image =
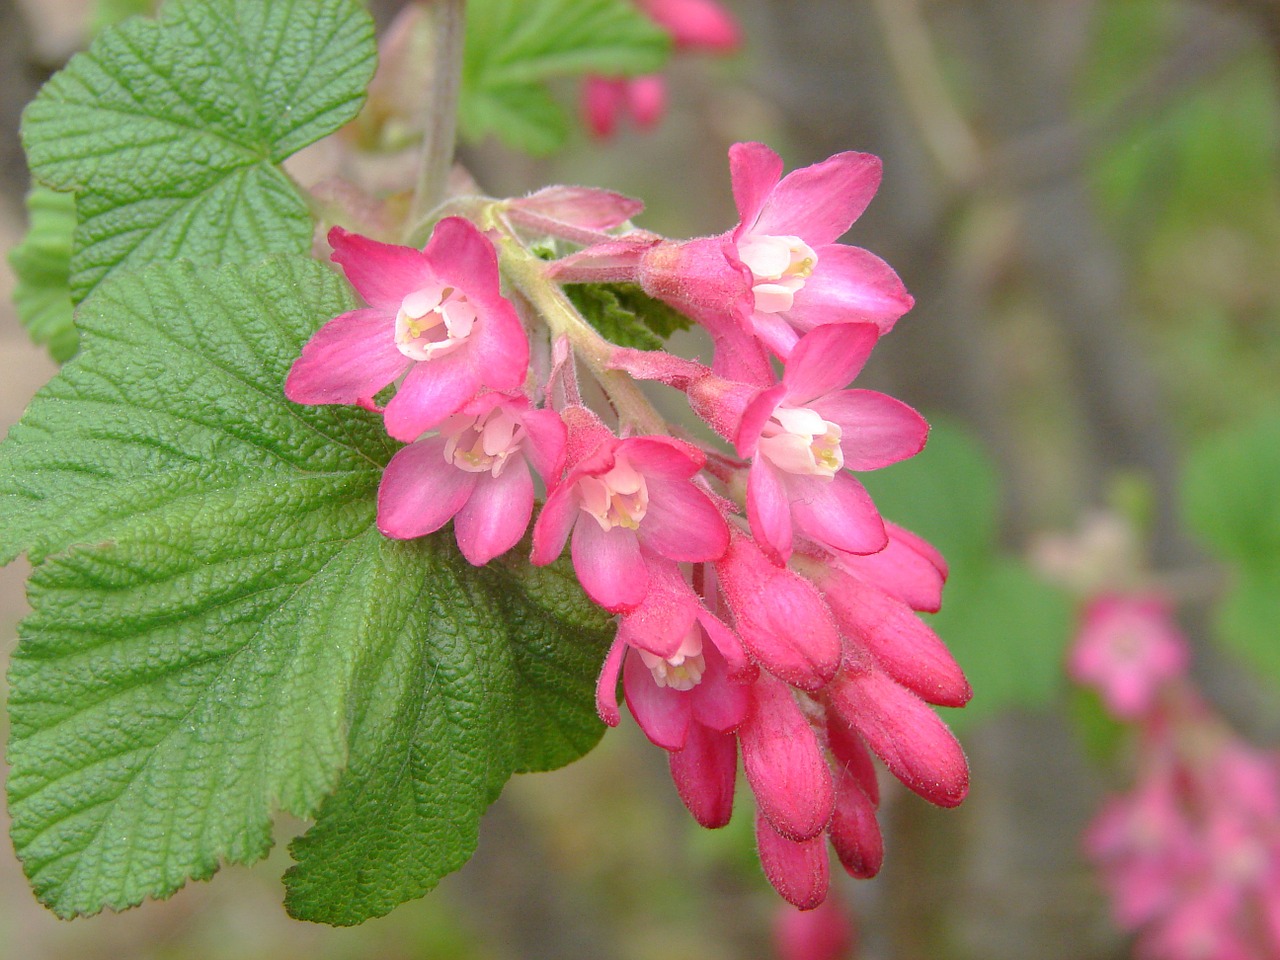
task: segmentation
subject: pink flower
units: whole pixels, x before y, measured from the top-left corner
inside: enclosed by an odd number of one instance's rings
[[[435,531],[454,518],[457,545],[470,563],[479,566],[512,548],[524,534],[533,513],[534,488],[528,460],[543,477],[557,477],[562,469],[566,433],[563,422],[553,411],[532,409],[526,398],[494,393],[481,395],[444,420],[437,435],[416,441],[395,454],[384,472],[378,495],[378,528],[388,537],[409,540]]]
[[[817,328],[800,341],[787,363],[781,384],[760,392],[746,407],[734,442],[739,456],[752,458],[747,490],[747,512],[753,533],[777,561],[783,562],[792,554],[793,528],[817,543],[855,554],[872,554],[885,548],[888,542],[882,519],[864,488],[847,470],[873,470],[917,454],[925,444],[929,426],[912,408],[886,395],[874,391],[841,389],[859,372],[879,335],[870,324],[844,324]]]
[[[666,93],[664,79],[656,74],[631,78],[591,75],[583,82],[582,113],[589,129],[596,137],[607,138],[613,135],[621,119],[628,116],[643,130],[654,126],[665,113]],[[669,34],[677,50],[727,53],[737,49],[741,41],[738,25],[731,15],[714,0],[635,0],[636,5],[651,20]]]
[[[405,375],[385,412],[386,429],[396,440],[413,441],[471,400],[482,388],[503,391],[521,388],[529,363],[529,343],[513,305],[501,295],[496,255],[492,245],[471,222],[453,216],[440,221],[423,251],[379,242],[334,227],[329,236],[334,260],[340,264],[352,284],[370,306],[345,313],[327,323],[308,342],[287,376],[285,394],[296,403],[370,405],[375,394]]]
[[[786,907],[781,908],[774,925],[774,940],[780,960],[845,960],[852,957],[856,938],[854,927],[843,905],[833,898],[828,898],[820,906],[808,911],[801,911]]]
[[[730,148],[731,178],[741,222],[728,234],[680,243],[664,242],[640,250],[639,280],[646,291],[707,325],[717,343],[716,370],[726,376],[760,383],[761,368],[750,339],[758,336],[776,355],[786,358],[802,335],[820,325],[865,322],[886,333],[914,303],[894,271],[879,258],[865,250],[835,243],[861,214],[878,188],[882,171],[878,157],[848,151],[782,177],[782,161],[771,149],[760,143],[739,143]]]
[[[1075,681],[1098,687],[1109,709],[1119,718],[1135,719],[1151,710],[1162,687],[1186,672],[1189,652],[1186,642],[1174,623],[1168,601],[1157,595],[1113,595],[1100,597],[1089,604],[1069,657],[1068,670]]]
[[[648,436],[617,439],[589,410],[574,406],[563,413],[570,429],[568,474],[550,493],[534,527],[532,563],[548,564],[560,554],[571,531],[574,568],[588,596],[610,612],[622,612],[636,608],[647,596],[650,578],[644,553],[680,562],[700,562],[718,558],[727,548],[728,532],[724,519],[708,495],[691,482],[706,461],[704,455],[690,444],[664,437]]]

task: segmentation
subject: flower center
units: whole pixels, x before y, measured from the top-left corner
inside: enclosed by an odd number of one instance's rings
[[[767,313],[777,313],[792,309],[794,297],[812,274],[818,260],[816,252],[799,238],[794,236],[748,235],[737,243],[738,256],[751,270],[754,278],[753,289],[756,310]]]
[[[778,407],[763,428],[758,448],[761,453],[783,471],[794,474],[832,478],[843,468],[844,460],[840,444],[842,430],[837,424],[824,420],[817,412],[807,408]]]
[[[682,691],[690,690],[699,683],[706,668],[702,650],[701,627],[695,623],[685,637],[677,651],[669,657],[664,658],[643,650],[637,650],[645,665],[651,671],[656,685]]]
[[[448,354],[461,345],[471,333],[477,317],[476,311],[465,295],[452,286],[443,285],[425,287],[404,297],[395,322],[395,342],[400,351],[412,360],[425,361]]]
[[[504,408],[498,407],[481,416],[458,414],[448,417],[441,425],[440,432],[446,439],[444,459],[462,470],[475,473],[488,472],[495,478],[499,477],[505,468],[508,458],[520,450],[527,433],[521,423]]]
[[[647,512],[648,494],[644,477],[634,469],[624,457],[617,456],[613,467],[603,475],[583,477],[578,482],[581,509],[593,517],[604,531],[609,531],[618,525],[634,531]]]

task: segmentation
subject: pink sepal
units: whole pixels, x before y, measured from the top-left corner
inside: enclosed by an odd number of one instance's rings
[[[626,657],[623,668],[623,686],[628,707],[639,726],[651,742],[665,750],[674,751],[684,748],[693,715],[690,691],[680,691],[658,686],[652,674],[637,653],[632,652]]]
[[[684,749],[668,754],[671,775],[678,793],[686,807],[701,826],[711,829],[726,826],[731,819],[737,763],[736,737],[732,734],[718,733],[696,723],[690,727]]]
[[[819,690],[835,676],[841,658],[841,644],[834,620],[813,583],[786,568],[775,566],[749,537],[730,526],[731,536],[729,549],[715,567],[726,603],[733,615],[737,634],[752,657],[764,668],[789,684],[811,691]]]
[[[818,264],[796,296],[792,307],[783,314],[789,324],[802,334],[821,325],[860,322],[874,324],[881,334],[889,333],[900,318],[913,307],[914,301],[897,274],[885,261],[864,249],[840,244],[830,244],[817,248]]]
[[[814,401],[840,390],[854,380],[865,364],[878,340],[879,332],[872,324],[847,323],[822,326],[804,335],[797,344],[786,362],[783,380],[785,390],[781,402],[790,406],[811,406]]]
[[[574,527],[571,544],[571,554],[575,571],[584,590],[590,599],[611,613],[627,612],[642,602],[648,590],[649,577],[635,532],[621,527],[603,531],[594,519],[580,515]]]
[[[694,719],[700,725],[724,733],[736,730],[746,718],[751,706],[750,685],[733,679],[722,655],[714,644],[703,643],[703,655],[706,668],[698,685],[688,695],[692,705]]]
[[[924,448],[929,432],[928,422],[909,405],[879,392],[857,389],[836,391],[813,402],[810,406],[826,420],[837,424],[842,430],[841,449],[846,469],[857,471],[875,470],[914,456]]]
[[[870,664],[858,665],[847,662],[845,668],[828,689],[829,701],[845,721],[855,727],[892,773],[910,789],[936,805],[950,808],[962,802],[968,790],[968,767],[962,748],[948,728],[923,701]]]
[[[649,577],[649,590],[642,603],[632,611],[622,617],[618,633],[619,638],[629,645],[663,658],[674,655],[698,619],[700,607],[698,599],[681,574],[676,562],[650,556],[646,558]]]
[[[301,355],[293,364],[286,378],[284,392],[288,399],[299,404],[356,404],[374,409],[373,396],[398,378],[410,363],[395,345],[393,324],[377,308],[363,308],[342,314],[325,324],[304,346]]]
[[[820,835],[830,820],[835,800],[832,777],[816,735],[785,684],[763,677],[752,688],[753,706],[738,732],[746,775],[756,797],[759,810],[777,832],[793,840],[806,840]]]
[[[655,235],[642,231],[634,231],[618,238],[599,242],[568,256],[549,263],[544,269],[548,278],[564,283],[638,282],[643,259],[649,250],[662,241]]]
[[[617,699],[617,687],[623,660],[627,653],[628,647],[621,638],[615,638],[604,661],[596,686],[596,701],[598,714],[603,722],[612,727],[616,727],[620,721],[620,712]]]
[[[838,552],[829,560],[836,568],[874,586],[918,611],[934,613],[940,609],[947,568],[941,554],[922,538],[886,521],[885,529],[890,541],[884,550],[874,554],[860,555]]]
[[[821,162],[793,171],[782,179],[766,198],[754,223],[743,225],[745,233],[778,236],[798,236],[813,248],[833,243],[843,235],[862,214],[878,189],[882,174],[882,162],[874,155],[849,151],[836,154]]]
[[[876,875],[882,866],[884,851],[883,839],[876,816],[875,805],[859,785],[855,777],[844,771],[839,771],[836,780],[837,801],[830,825],[831,842],[844,869],[854,878],[868,879]]]
[[[763,816],[757,815],[756,822],[757,849],[761,865],[769,882],[786,901],[801,910],[810,910],[820,905],[826,897],[829,883],[829,865],[825,836],[820,835],[805,841],[793,841],[777,833]]]

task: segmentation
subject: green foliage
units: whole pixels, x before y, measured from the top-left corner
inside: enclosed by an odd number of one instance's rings
[[[394,449],[376,416],[355,409],[294,406],[280,391],[287,368],[318,324],[353,305],[341,279],[309,258],[278,258],[255,268],[204,269],[181,263],[126,273],[103,284],[80,308],[81,350],[41,392],[0,448],[0,520],[6,561],[24,548],[37,566],[30,583],[31,608],[11,667],[10,801],[13,843],[39,897],[62,917],[131,905],[211,874],[222,861],[251,862],[267,853],[275,808],[318,820],[296,847],[298,866],[290,875],[289,907],[296,915],[336,923],[356,923],[421,894],[471,854],[479,817],[512,772],[559,766],[591,748],[601,730],[592,708],[591,684],[608,638],[607,620],[579,593],[566,569],[498,563],[477,571],[462,560],[448,531],[409,543],[388,541],[373,526],[380,470]]]
[[[34,343],[46,346],[54,360],[61,363],[74,354],[77,348],[78,336],[73,323],[73,307],[68,289],[73,232],[76,224],[76,209],[74,196],[37,186],[28,193],[26,200],[30,228],[22,242],[11,250],[9,260],[17,282],[14,293],[14,304],[19,318]]]
[[[132,19],[107,30],[47,83],[24,114],[22,133],[30,165],[38,180],[58,190],[76,193],[79,218],[71,264],[71,291],[78,302],[113,270],[183,257],[204,264],[253,261],[273,252],[307,252],[313,230],[306,203],[279,165],[288,156],[353,118],[362,101],[375,61],[372,21],[356,0],[170,0],[159,21]]]
[[[1220,636],[1246,661],[1280,683],[1280,649],[1276,631],[1280,618],[1280,464],[1280,416],[1270,415],[1206,440],[1193,450],[1187,461],[1183,481],[1183,511],[1188,527],[1234,568],[1230,591],[1218,609],[1217,629]]]
[[[930,623],[952,650],[975,690],[974,700],[962,710],[947,713],[947,721],[958,729],[1015,706],[1045,707],[1061,688],[1061,664],[1071,618],[1069,603],[1061,593],[1040,581],[1022,560],[1001,554],[996,541],[998,488],[995,468],[976,442],[958,427],[935,421],[926,450],[917,457],[861,477],[884,516],[924,536],[941,549],[949,562],[950,572],[942,609]]]
[[[473,0],[468,4],[460,119],[463,134],[474,141],[493,133],[511,147],[536,155],[547,154],[562,145],[568,134],[569,120],[546,86],[549,80],[585,74],[628,75],[656,71],[666,59],[670,43],[666,35],[626,0]]]
[[[565,287],[566,293],[585,318],[604,337],[617,345],[645,350],[662,350],[666,340],[676,331],[690,329],[692,320],[663,303],[647,296],[637,285],[618,283],[569,285]]]

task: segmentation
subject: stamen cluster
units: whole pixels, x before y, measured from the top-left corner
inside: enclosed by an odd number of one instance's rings
[[[481,565],[517,545],[532,521],[540,483],[545,500],[533,523],[531,563],[551,564],[569,543],[574,568],[587,596],[617,618],[617,635],[600,673],[596,706],[607,724],[619,722],[618,689],[649,740],[667,751],[676,788],[695,819],[712,828],[730,819],[739,756],[757,802],[758,852],[768,878],[787,901],[806,909],[823,902],[828,884],[827,837],[848,873],[865,878],[879,871],[883,848],[875,813],[881,792],[872,753],[906,786],[940,806],[956,805],[966,794],[969,773],[961,747],[929,705],[962,706],[971,692],[952,656],[915,611],[937,611],[947,566],[927,541],[884,520],[854,474],[908,458],[924,447],[928,425],[911,407],[877,392],[848,388],[880,338],[913,303],[893,270],[869,252],[836,243],[869,202],[880,180],[878,159],[848,152],[782,177],[782,160],[762,144],[737,144],[729,153],[740,224],[721,236],[675,241],[629,227],[638,202],[596,189],[555,187],[515,200],[459,198],[422,250],[379,242],[335,227],[329,235],[334,257],[367,305],[330,320],[305,346],[284,387],[294,402],[355,404],[382,414],[389,435],[405,443],[386,467],[378,497],[378,527],[389,538],[423,537],[452,521],[458,546],[470,563]],[[627,350],[602,339],[566,297],[564,284],[629,281],[701,324],[716,345],[711,366],[658,351]],[[636,387],[640,379],[674,386],[726,444],[700,444],[678,438]],[[565,254],[547,262],[530,251],[534,243]]]

